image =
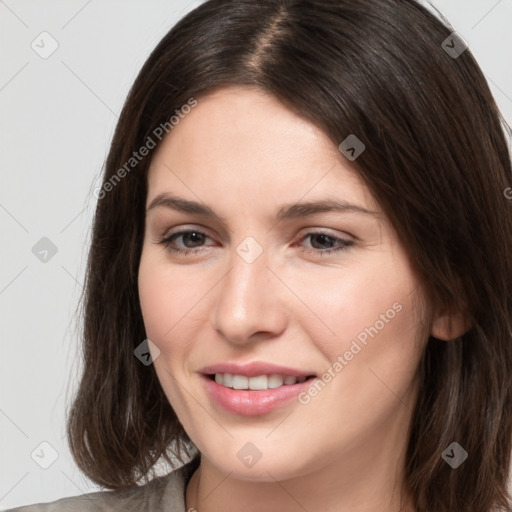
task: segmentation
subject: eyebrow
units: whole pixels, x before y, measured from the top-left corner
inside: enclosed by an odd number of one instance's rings
[[[281,206],[277,212],[276,216],[276,220],[280,221],[294,219],[314,215],[320,213],[332,212],[339,213],[351,212],[375,216],[379,216],[379,213],[365,208],[359,205],[353,204],[341,199],[326,199],[322,200],[294,203]],[[190,213],[212,218],[225,223],[225,220],[210,208],[207,205],[162,193],[155,197],[151,202],[146,211],[147,212],[158,207],[164,207],[186,213]]]

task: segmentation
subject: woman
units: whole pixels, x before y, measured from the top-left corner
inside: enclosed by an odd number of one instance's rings
[[[19,509],[30,512],[72,510],[322,511],[483,512],[506,509],[512,430],[511,385],[512,205],[507,198],[512,172],[501,117],[477,62],[454,31],[414,0],[209,0],[182,19],[162,40],[140,71],[119,120],[98,198],[84,300],[84,374],[69,417],[68,432],[73,457],[86,475],[107,491]],[[166,476],[150,479],[160,458],[177,468]]]

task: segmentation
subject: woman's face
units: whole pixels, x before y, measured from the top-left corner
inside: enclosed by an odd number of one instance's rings
[[[217,469],[245,480],[282,480],[341,463],[354,475],[381,461],[402,458],[417,390],[417,369],[426,340],[421,328],[423,296],[416,276],[394,230],[346,158],[319,129],[282,106],[277,100],[254,89],[230,87],[206,96],[176,125],[154,155],[149,173],[145,235],[139,273],[139,293],[147,336],[153,342],[154,365],[160,382],[182,425],[202,454]],[[218,383],[208,376],[216,372]]]

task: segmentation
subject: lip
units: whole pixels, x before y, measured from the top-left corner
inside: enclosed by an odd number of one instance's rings
[[[200,370],[201,374],[210,375],[218,373],[226,373],[253,377],[261,375],[268,375],[275,374],[285,376],[305,377],[315,375],[315,371],[304,371],[271,363],[258,361],[254,361],[243,365],[230,362],[225,362],[207,366]]]
[[[314,379],[308,379],[304,382],[291,385],[284,385],[278,388],[263,390],[237,390],[223,386],[212,380],[206,375],[201,375],[201,378],[208,394],[216,405],[226,411],[235,414],[247,416],[256,416],[269,413],[287,404],[305,389],[310,386]]]
[[[209,375],[220,373],[228,373],[250,377],[275,374],[285,376],[306,377],[315,375],[314,372],[308,372],[264,362],[253,362],[245,365],[241,365],[233,363],[221,363],[205,367],[201,371],[201,379],[207,393],[216,406],[230,413],[246,416],[256,416],[269,413],[288,404],[304,390],[309,387],[316,377],[308,379],[303,382],[290,385],[284,385],[278,388],[263,390],[237,390],[223,386],[211,379]]]

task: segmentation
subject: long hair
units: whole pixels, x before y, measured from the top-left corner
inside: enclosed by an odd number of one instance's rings
[[[414,0],[208,0],[181,19],[158,44],[141,69],[122,110],[107,159],[95,215],[83,299],[83,374],[68,417],[68,436],[73,457],[86,476],[110,490],[132,485],[147,477],[160,457],[172,464],[175,457],[182,462],[189,439],[162,390],[152,365],[143,365],[133,352],[146,338],[138,295],[137,278],[144,231],[147,172],[154,149],[142,158],[140,148],[157,146],[167,132],[172,138],[172,115],[215,89],[231,85],[255,87],[273,95],[282,104],[322,130],[337,147],[351,133],[365,143],[365,150],[352,164],[391,221],[418,272],[432,302],[466,312],[472,327],[457,339],[448,342],[429,337],[420,365],[421,382],[408,445],[405,476],[418,512],[482,512],[508,508],[507,480],[512,440],[512,319],[512,201],[506,197],[512,183],[511,160],[503,121],[479,65],[449,25]],[[455,469],[444,460],[443,452],[455,441],[469,454],[467,460]]]

